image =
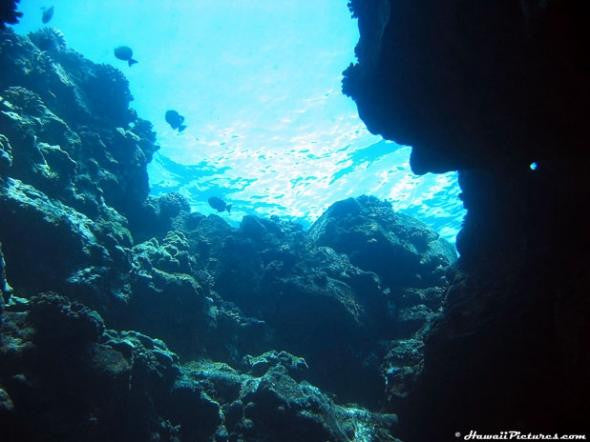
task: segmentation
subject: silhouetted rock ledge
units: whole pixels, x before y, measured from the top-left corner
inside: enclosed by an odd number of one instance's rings
[[[456,258],[455,250],[449,243],[441,239],[421,222],[406,215],[394,213],[389,203],[380,201],[375,198],[363,196],[357,199],[349,199],[334,204],[316,221],[310,231],[311,236],[317,244],[331,247],[336,251],[348,255],[353,264],[378,274],[384,283],[391,288],[444,285],[444,271]]]
[[[386,360],[403,360],[423,367],[421,376],[414,377],[417,386],[398,407],[401,438],[413,442],[454,441],[457,430],[464,434],[473,429],[494,434],[509,428],[528,433],[589,433],[590,380],[588,376],[590,331],[590,281],[588,274],[590,231],[579,207],[585,207],[590,191],[588,176],[587,108],[590,97],[587,56],[590,50],[587,20],[590,2],[579,0],[468,1],[464,0],[350,0],[349,5],[358,20],[360,38],[355,51],[359,60],[344,72],[343,90],[357,102],[359,114],[370,130],[399,143],[413,146],[410,163],[416,173],[458,170],[466,216],[456,242],[460,256],[441,315],[423,341],[411,346],[412,340],[388,354]],[[423,345],[424,361],[412,353]]]
[[[245,216],[238,229],[230,227],[221,217],[191,212],[188,202],[179,193],[150,198],[146,166],[159,145],[149,123],[138,118],[128,106],[132,100],[125,77],[112,66],[94,64],[66,47],[63,35],[49,27],[23,38],[6,29],[0,33],[0,313],[0,434],[3,441],[297,441],[396,441],[399,427],[395,408],[414,390],[422,362],[425,335],[441,312],[444,294],[454,273],[455,249],[417,220],[395,213],[389,204],[369,196],[335,203],[308,232],[294,222]]]
[[[22,14],[17,10],[17,5],[20,0],[5,0],[0,3],[0,30],[4,29],[6,23],[11,24],[19,23],[17,22]]]

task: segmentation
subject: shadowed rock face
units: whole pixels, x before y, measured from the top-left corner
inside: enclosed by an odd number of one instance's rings
[[[411,165],[417,173],[434,172],[488,166],[492,163],[525,167],[532,161],[542,161],[574,154],[584,147],[585,118],[584,108],[588,98],[586,48],[582,42],[587,40],[588,31],[583,18],[589,6],[581,0],[476,2],[461,0],[446,2],[428,0],[418,5],[410,0],[395,1],[379,0],[368,2],[352,0],[350,4],[359,21],[361,37],[356,50],[359,62],[345,71],[344,90],[355,99],[361,116],[371,130],[403,144],[413,146]]]
[[[17,11],[17,5],[20,0],[5,0],[0,3],[0,30],[5,28],[5,23],[12,24],[18,23],[21,13]]]
[[[377,273],[388,287],[395,289],[401,286],[422,287],[443,284],[444,270],[455,260],[456,254],[451,245],[440,239],[436,233],[431,231],[421,222],[405,215],[394,213],[390,204],[371,197],[363,196],[357,199],[348,199],[334,204],[316,221],[310,231],[310,235],[317,244],[328,246],[339,252],[349,255],[352,263],[362,268]]]
[[[587,271],[589,232],[579,208],[589,196],[585,118],[589,92],[587,53],[588,29],[582,17],[588,17],[588,2],[572,0],[475,2],[471,1],[353,1],[349,4],[359,20],[360,40],[356,50],[359,62],[346,70],[343,89],[356,100],[361,117],[372,131],[413,147],[411,165],[417,173],[458,170],[467,214],[457,241],[460,257],[457,276],[447,295],[443,315],[426,338],[424,368],[417,392],[409,397],[400,418],[405,438],[412,441],[453,440],[455,431],[514,428],[530,431],[587,431],[589,382],[587,376],[590,308]],[[527,167],[534,160],[540,165],[534,172]]]

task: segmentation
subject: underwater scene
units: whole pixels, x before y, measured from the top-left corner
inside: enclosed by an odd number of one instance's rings
[[[207,202],[211,196],[231,201],[232,211],[222,216],[235,228],[244,215],[275,216],[296,220],[308,227],[335,201],[367,194],[391,201],[395,210],[418,218],[453,243],[464,215],[455,173],[418,176],[412,173],[408,164],[410,148],[371,134],[359,118],[354,101],[341,93],[342,71],[355,60],[354,50],[359,30],[343,0],[311,1],[266,0],[180,1],[175,2],[123,1],[64,0],[53,5],[55,12],[45,26],[59,31],[69,49],[76,50],[94,63],[111,65],[125,73],[133,99],[131,106],[139,116],[153,123],[159,149],[148,166],[151,196],[176,192],[188,199],[192,209],[204,214],[217,213]],[[22,35],[42,29],[41,8],[46,3],[31,0],[22,3],[23,18],[14,30]],[[138,64],[116,58],[115,48],[128,48]],[[179,122],[169,121],[168,115],[176,116]]]
[[[587,89],[583,44],[580,5],[575,0],[494,2],[382,0],[19,0],[0,1],[0,441],[66,442],[439,442],[462,440],[586,440],[589,414],[588,347],[588,231],[577,213],[580,200],[590,195],[580,154]]]

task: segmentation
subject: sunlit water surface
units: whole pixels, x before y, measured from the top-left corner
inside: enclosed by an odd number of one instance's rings
[[[232,213],[223,215],[230,223],[238,223],[244,214],[273,215],[296,218],[307,224],[314,221],[332,202],[348,197],[369,194],[392,201],[394,209],[419,218],[453,242],[464,213],[455,174],[415,176],[408,165],[410,148],[386,141],[369,133],[358,116],[354,102],[341,94],[341,73],[354,59],[354,47],[358,39],[358,29],[343,0],[185,0],[167,1],[145,0],[59,0],[52,2],[21,0],[23,19],[15,28],[21,34],[41,28],[41,7],[53,5],[56,11],[49,25],[61,30],[70,46],[95,62],[113,64],[121,69],[129,79],[135,107],[141,117],[153,121],[161,149],[149,167],[152,194],[176,191],[188,197],[194,209],[204,213],[215,212],[206,201],[211,196],[222,197],[233,204]],[[163,119],[167,109],[174,109],[186,117],[187,128],[182,134],[174,130]],[[131,46],[139,63],[131,67],[114,57],[112,49],[121,45]]]

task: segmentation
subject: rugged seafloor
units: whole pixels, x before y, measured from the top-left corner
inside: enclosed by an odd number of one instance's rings
[[[0,437],[2,441],[394,441],[398,432],[397,406],[408,398],[422,369],[423,338],[441,312],[442,299],[453,273],[454,248],[417,220],[393,212],[388,204],[368,196],[334,204],[307,232],[295,223],[247,216],[236,230],[218,216],[194,213],[180,194],[150,198],[146,166],[158,147],[151,126],[128,108],[132,99],[125,76],[109,65],[96,65],[66,47],[60,34],[47,27],[25,38],[6,30],[0,32],[0,274]]]

